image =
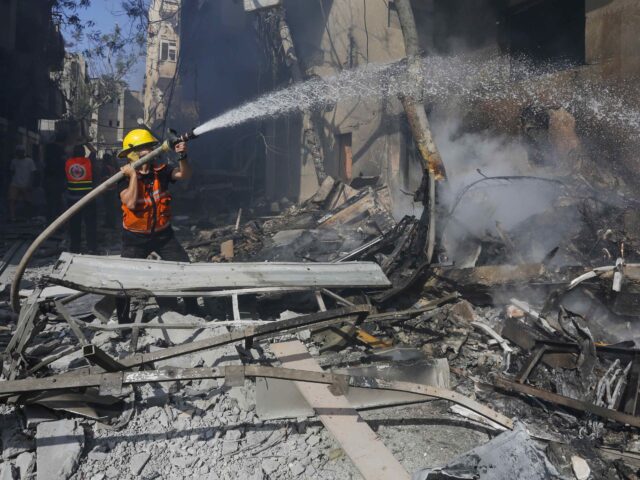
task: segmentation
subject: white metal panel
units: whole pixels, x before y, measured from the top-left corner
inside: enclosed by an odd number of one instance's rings
[[[279,262],[243,263],[190,263],[80,255],[64,252],[60,257],[49,279],[53,282],[81,290],[102,291],[140,290],[159,293],[186,290],[199,291],[233,288],[279,287],[352,288],[389,287],[391,283],[376,263],[369,262],[317,263],[283,263]]]

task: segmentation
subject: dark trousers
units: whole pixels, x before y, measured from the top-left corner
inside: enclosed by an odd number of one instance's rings
[[[47,221],[50,225],[62,212],[62,199],[64,191],[64,188],[60,188],[56,186],[45,184],[44,188],[45,192],[46,206],[46,213]]]
[[[82,226],[84,223],[87,247],[89,253],[96,253],[98,245],[97,238],[97,210],[95,201],[91,201],[85,206],[69,220],[69,251],[73,253],[80,253],[82,242]],[[66,198],[67,209],[70,207],[80,199],[76,197],[68,196]]]
[[[162,260],[171,261],[190,262],[189,257],[184,249],[175,237],[173,231],[170,226],[169,229],[159,233],[150,235],[146,238],[125,231],[123,235],[121,258],[146,258],[153,252],[157,253]],[[130,299],[118,297],[116,304],[119,323],[131,323],[130,308]],[[177,304],[176,299],[170,298],[157,298],[159,307],[166,309],[177,309]],[[197,299],[193,297],[184,298],[185,305],[188,312],[197,313],[198,309]]]

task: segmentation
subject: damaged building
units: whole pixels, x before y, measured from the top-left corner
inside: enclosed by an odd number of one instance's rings
[[[244,9],[240,2],[225,1],[213,3],[185,4],[181,9],[181,53],[168,123],[187,129],[262,94],[305,79],[334,77],[342,71],[374,64],[393,62],[405,58],[405,46],[395,4],[340,1],[325,2],[283,2],[283,6],[270,6],[270,2],[248,2]],[[397,98],[367,98],[340,100],[318,112],[304,112],[217,134],[196,146],[206,168],[224,167],[254,178],[254,190],[262,190],[267,199],[299,201],[311,197],[325,174],[348,181],[359,176],[376,176],[410,190],[417,188],[413,139]],[[578,0],[570,2],[506,1],[478,1],[471,7],[454,2],[412,2],[417,28],[420,51],[433,56],[469,55],[479,60],[505,54],[504,59],[524,57],[535,64],[544,65],[545,89],[583,77],[628,82],[639,74],[632,17],[639,7],[634,3],[617,0],[603,3]],[[532,144],[530,158],[566,156],[572,140],[559,138],[567,135],[567,121],[551,99],[547,111],[533,111],[525,101],[479,102],[455,113],[467,131],[492,129],[494,133],[523,136]],[[622,145],[616,141],[617,132],[610,131],[601,139],[609,160],[634,171],[634,144]],[[435,100],[427,108],[442,109]],[[539,152],[550,144],[556,150]],[[512,74],[517,81],[518,71],[514,66]]]
[[[59,118],[65,111],[64,101],[59,89],[51,77],[51,73],[62,70],[65,57],[64,44],[57,19],[53,17],[50,2],[6,0],[1,4],[2,12],[0,42],[0,71],[4,80],[0,100],[0,166],[3,171],[8,172],[10,160],[16,145],[22,145],[35,159],[40,158],[41,142],[38,132],[39,119]],[[8,187],[8,180],[4,172],[0,184],[5,191]]]
[[[19,224],[3,239],[0,269],[2,367],[0,411],[3,479],[221,478],[282,479],[636,479],[640,474],[640,319],[640,242],[637,149],[640,136],[638,2],[627,0],[436,0],[422,1],[273,0],[153,1],[150,6],[144,122],[164,142],[132,163],[136,168],[187,141],[195,177],[175,188],[170,223],[191,262],[166,261],[155,250],[146,258],[128,258],[114,247],[113,232],[104,232],[109,244],[98,256],[66,252],[57,231],[75,205],[43,232]],[[88,201],[124,177],[117,173],[78,203]],[[185,157],[169,159],[183,169]]]

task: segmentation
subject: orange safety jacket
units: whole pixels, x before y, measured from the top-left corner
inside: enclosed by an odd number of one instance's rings
[[[165,164],[159,167],[152,167],[153,182],[145,182],[138,176],[138,196],[136,200],[136,205],[134,209],[129,209],[124,203],[122,204],[123,216],[123,226],[126,230],[137,233],[150,234],[164,230],[171,226],[171,195],[169,191],[163,188],[159,179],[158,172],[167,167]]]
[[[67,188],[69,192],[76,194],[85,194],[93,189],[93,175],[91,161],[89,158],[83,157],[72,157],[67,160],[65,164],[65,170],[67,181]]]

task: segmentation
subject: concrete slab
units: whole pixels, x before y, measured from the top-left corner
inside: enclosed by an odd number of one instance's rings
[[[45,422],[38,425],[36,437],[37,453],[37,480],[66,480],[75,472],[84,444],[84,433],[83,429],[76,420],[66,420],[51,422]]]

